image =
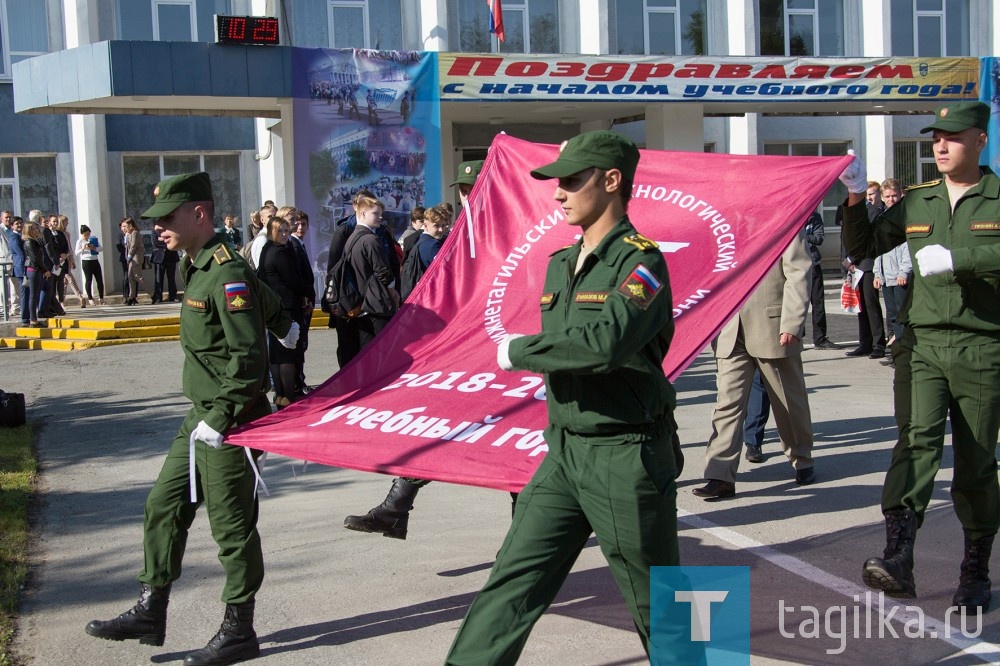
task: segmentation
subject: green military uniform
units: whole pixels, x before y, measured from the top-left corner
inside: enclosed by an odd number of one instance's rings
[[[446,661],[450,664],[514,664],[532,627],[556,595],[591,533],[595,533],[647,651],[650,631],[650,567],[678,565],[675,466],[671,445],[675,392],[661,369],[673,332],[672,303],[665,261],[656,244],[638,235],[626,216],[608,233],[576,271],[581,242],[552,254],[541,299],[542,333],[510,341],[509,360],[517,368],[545,374],[550,424],[544,434],[550,451],[518,498],[513,522],[488,581],[472,605]]]
[[[950,250],[954,271],[925,277],[916,272],[910,290],[910,304],[905,316],[909,331],[895,347],[906,347],[910,374],[910,436],[896,445],[883,490],[882,510],[911,509],[922,522],[942,456],[945,421],[951,415],[955,465],[952,493],[956,513],[971,539],[994,534],[1000,529],[1000,498],[995,450],[1000,423],[1000,178],[985,168],[981,181],[963,195],[952,210],[946,185],[940,180],[911,189],[901,201],[878,217],[873,228],[868,223],[864,202],[844,208],[844,232],[850,256],[877,256],[906,241],[912,256],[929,245],[940,245]],[[897,409],[906,407],[905,397],[897,397]]]
[[[292,322],[283,314],[279,298],[256,277],[245,261],[229,249],[221,233],[194,256],[185,258],[183,265],[185,288],[181,314],[181,344],[184,350],[183,393],[193,403],[168,453],[157,480],[146,501],[144,528],[144,566],[138,581],[162,589],[180,576],[187,533],[199,505],[204,502],[226,577],[222,600],[228,604],[240,604],[253,600],[264,576],[260,539],[256,529],[257,518],[256,479],[243,447],[224,445],[217,450],[200,441],[195,441],[195,462],[198,503],[189,501],[189,436],[201,420],[220,433],[271,413],[266,397],[268,368],[265,326],[283,338]]]

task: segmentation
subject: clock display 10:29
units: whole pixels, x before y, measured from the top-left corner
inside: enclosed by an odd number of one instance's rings
[[[279,26],[278,19],[273,17],[251,16],[235,16],[215,15],[216,42],[220,44],[269,45],[279,45]]]

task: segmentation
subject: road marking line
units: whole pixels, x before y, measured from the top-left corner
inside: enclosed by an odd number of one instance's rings
[[[718,539],[757,556],[789,572],[849,598],[860,606],[866,606],[872,610],[873,616],[880,614],[876,604],[865,603],[867,587],[848,581],[728,528],[723,527],[685,510],[678,508],[678,521],[691,527],[704,531]],[[924,632],[957,648],[959,652],[977,657],[988,663],[997,663],[1000,659],[1000,645],[965,637],[949,627],[943,622],[924,614]],[[893,619],[904,625],[918,619],[918,614],[906,611],[906,605],[885,596],[883,606],[886,610],[897,609]],[[868,599],[876,599],[878,595],[870,595]],[[860,601],[855,601],[856,595]]]

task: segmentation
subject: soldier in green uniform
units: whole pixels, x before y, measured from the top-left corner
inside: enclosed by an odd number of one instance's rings
[[[943,179],[911,188],[904,198],[868,225],[864,206],[865,166],[857,157],[841,177],[851,193],[844,211],[844,234],[850,255],[875,257],[906,241],[917,270],[910,289],[908,311],[903,316],[908,328],[901,342],[909,368],[909,375],[897,368],[895,392],[910,392],[896,398],[896,411],[909,408],[909,415],[896,415],[901,424],[908,421],[909,432],[897,442],[883,488],[882,507],[886,522],[887,544],[883,556],[870,558],[863,566],[864,583],[891,596],[914,598],[913,551],[915,536],[929,502],[942,456],[946,418],[951,418],[954,471],[951,494],[964,534],[964,556],[953,604],[966,610],[987,609],[991,600],[989,562],[994,538],[1000,526],[1000,499],[995,452],[1000,426],[1000,178],[979,164],[986,142],[990,107],[981,102],[961,102],[938,109],[935,121],[921,132],[933,132],[933,153]]]
[[[518,500],[513,521],[486,585],[474,600],[447,657],[447,664],[514,664],[532,627],[556,595],[591,533],[595,533],[648,653],[650,629],[650,567],[678,565],[675,466],[671,443],[675,394],[661,367],[673,335],[672,302],[665,260],[656,243],[637,234],[626,213],[639,153],[634,143],[617,132],[599,131],[582,134],[563,144],[557,161],[530,172],[536,179],[559,179],[553,196],[561,204],[568,224],[582,231],[582,240],[551,255],[541,300],[542,332],[532,336],[508,335],[498,348],[498,362],[502,369],[522,369],[545,374],[550,425],[544,432],[549,451]]]
[[[187,534],[199,505],[205,504],[226,580],[221,600],[227,604],[222,626],[205,647],[185,656],[186,666],[228,664],[260,655],[253,623],[254,600],[264,575],[260,538],[257,529],[256,471],[249,448],[222,445],[225,431],[269,414],[265,327],[275,333],[286,347],[294,347],[299,329],[283,312],[280,301],[213,228],[214,205],[209,175],[191,172],[163,180],[154,191],[156,202],[141,217],[158,219],[153,230],[171,249],[187,252],[183,265],[185,291],[181,314],[181,344],[184,350],[183,391],[192,404],[169,451],[144,507],[144,565],[138,577],[142,589],[138,603],[130,610],[109,621],[94,620],[85,627],[88,634],[111,640],[137,639],[144,644],[161,646],[165,639],[167,605],[171,585],[180,575]]]

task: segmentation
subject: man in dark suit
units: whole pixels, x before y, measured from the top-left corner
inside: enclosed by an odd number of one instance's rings
[[[862,277],[859,285],[861,293],[862,309],[858,314],[859,334],[859,346],[845,354],[850,357],[866,356],[873,359],[885,358],[886,340],[884,322],[878,290],[874,286],[874,258],[865,257],[859,260],[857,265],[851,255],[844,258],[844,268],[849,271],[857,270],[862,272]],[[880,183],[871,180],[866,193],[866,207],[870,223],[885,210],[880,198]]]
[[[309,227],[309,217],[304,211],[296,209],[296,220],[290,222],[292,230],[289,240],[289,244],[296,258],[298,268],[303,277],[304,282],[308,285],[308,301],[304,304],[303,323],[300,337],[303,353],[296,375],[296,395],[306,395],[311,391],[311,387],[306,383],[304,371],[304,354],[308,347],[308,334],[316,302],[315,281],[312,267],[305,244],[307,239]]]
[[[123,302],[127,303],[131,298],[130,294],[128,277],[129,273],[128,261],[126,249],[126,227],[124,219],[120,223],[120,234],[115,246],[118,251],[119,257],[119,262],[122,269],[123,280],[122,287]]]

